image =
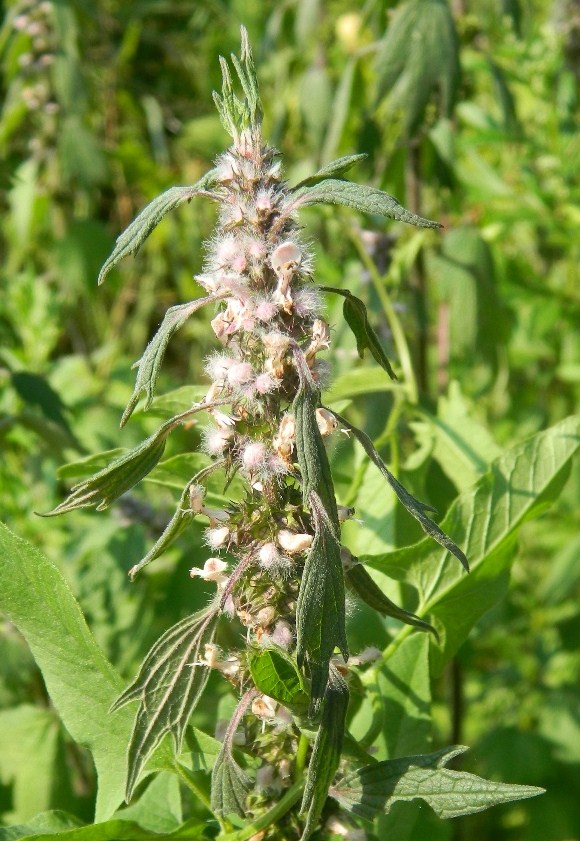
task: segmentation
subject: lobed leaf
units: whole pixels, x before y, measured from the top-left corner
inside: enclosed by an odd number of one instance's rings
[[[397,202],[395,198],[377,188],[334,179],[326,179],[310,187],[301,188],[292,195],[291,206],[293,210],[310,205],[322,203],[343,205],[362,212],[384,216],[411,224],[417,227],[434,228],[442,227],[440,223],[421,217],[405,209]]]
[[[397,381],[397,378],[377,336],[369,321],[366,307],[363,301],[354,295],[348,290],[331,287],[321,287],[321,291],[331,292],[344,296],[343,314],[356,339],[358,353],[360,358],[364,358],[364,352],[367,348],[375,360],[388,374],[392,380]]]
[[[98,281],[99,285],[103,283],[108,273],[121,259],[130,254],[135,254],[152,231],[167,213],[186,202],[190,201],[194,196],[203,194],[215,182],[216,170],[211,170],[197,182],[193,185],[172,187],[149,203],[117,239],[115,248],[100,270]]]
[[[143,355],[137,363],[138,370],[134,389],[128,404],[123,414],[120,424],[122,428],[128,421],[136,406],[143,391],[146,395],[144,410],[148,409],[153,399],[156,385],[165,352],[169,342],[174,333],[182,327],[192,314],[205,305],[220,299],[220,295],[212,295],[184,304],[172,307],[167,311],[159,329],[147,346]]]
[[[315,829],[328,795],[329,788],[338,768],[341,757],[349,695],[347,684],[335,667],[331,667],[323,707],[321,720],[308,767],[308,772],[300,811],[307,814],[301,841],[306,841]]]
[[[366,158],[367,153],[344,156],[325,165],[314,174],[304,179],[292,188],[293,193],[294,192],[304,187],[309,187],[322,181],[332,177],[344,174],[360,161]]]
[[[208,608],[182,620],[167,631],[155,644],[144,659],[137,676],[111,706],[112,713],[131,701],[138,700],[140,704],[134,724],[127,756],[126,800],[130,799],[145,763],[166,733],[171,732],[177,752],[181,749],[184,733],[190,717],[202,694],[209,677],[209,668],[203,661],[205,646],[213,641],[218,619],[218,610],[212,604]]]
[[[395,802],[421,799],[428,803],[440,818],[446,819],[475,813],[495,805],[536,796],[544,793],[544,789],[530,786],[506,784],[487,780],[466,772],[454,771],[444,767],[447,762],[468,749],[460,745],[430,754],[407,757],[371,764],[350,774],[329,792],[343,808],[369,821],[381,814],[387,814]]]
[[[464,553],[438,525],[427,516],[427,511],[434,511],[433,507],[414,498],[390,472],[380,457],[370,439],[364,432],[353,426],[343,417],[334,412],[335,416],[341,425],[349,429],[361,444],[369,457],[385,478],[406,510],[419,522],[425,532],[446,550],[454,555],[461,563],[465,570],[469,572],[469,564]]]
[[[310,716],[316,715],[324,698],[328,677],[330,660],[336,647],[340,650],[345,660],[349,657],[345,626],[345,601],[343,572],[339,540],[325,508],[316,492],[311,491],[308,501],[315,529],[315,535],[305,563],[296,609],[297,647],[297,661],[301,668],[305,661],[310,671],[311,685]]]
[[[369,606],[384,616],[389,616],[425,631],[431,631],[438,640],[438,633],[429,623],[412,613],[397,605],[387,597],[371,577],[361,563],[356,564],[345,571],[345,582],[350,589]]]
[[[243,770],[236,761],[233,755],[233,747],[235,734],[248,706],[258,693],[255,689],[250,689],[241,699],[234,713],[226,731],[222,747],[217,757],[212,771],[211,784],[211,807],[213,812],[221,816],[234,815],[244,816],[246,812],[245,802],[246,796],[252,785],[252,780]]]

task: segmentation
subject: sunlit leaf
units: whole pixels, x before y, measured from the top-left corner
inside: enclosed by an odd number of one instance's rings
[[[435,667],[440,668],[464,640],[473,624],[504,594],[514,552],[517,532],[523,521],[544,510],[559,494],[567,478],[572,458],[580,446],[580,417],[574,415],[508,451],[493,463],[489,471],[470,489],[461,494],[452,505],[441,526],[464,545],[471,562],[471,575],[465,576],[454,566],[447,563],[446,553],[426,540],[389,554],[365,557],[364,562],[394,578],[408,582],[418,589],[421,601],[416,613],[439,621],[443,649],[433,651]]]
[[[288,653],[278,647],[270,647],[251,650],[248,657],[248,661],[251,675],[256,686],[262,693],[288,707],[298,714],[308,706],[308,697],[302,677],[294,661]]]
[[[295,191],[305,187],[309,187],[323,180],[344,174],[356,164],[368,156],[365,154],[355,154],[342,157],[325,165],[313,175],[308,177],[297,184],[292,190]]]
[[[342,807],[371,822],[377,815],[388,813],[395,802],[421,799],[428,803],[440,818],[446,819],[475,813],[495,805],[536,796],[544,793],[544,789],[530,786],[506,784],[487,780],[465,772],[453,771],[443,766],[456,756],[464,752],[467,748],[460,746],[441,750],[435,753],[388,760],[370,765],[351,773],[330,791]]]
[[[115,248],[104,264],[99,274],[98,283],[102,284],[108,273],[121,259],[130,254],[135,254],[152,231],[167,213],[186,202],[190,201],[196,195],[202,194],[211,187],[215,180],[216,171],[212,170],[192,186],[174,186],[149,203],[145,208],[117,239]]]
[[[174,333],[184,325],[191,315],[206,304],[219,300],[219,296],[208,296],[188,303],[172,307],[167,311],[159,329],[147,346],[143,355],[137,364],[138,370],[134,390],[122,417],[121,427],[125,425],[135,408],[143,391],[146,395],[144,409],[146,410],[151,404],[164,355],[169,342]]]
[[[140,702],[129,746],[126,797],[129,800],[145,763],[167,732],[172,733],[177,753],[180,750],[185,730],[191,715],[200,698],[209,677],[209,668],[203,659],[206,645],[213,641],[219,614],[215,607],[211,606],[189,617],[183,619],[166,632],[155,644],[145,658],[135,679],[116,700],[111,708],[112,713],[135,699]]]
[[[291,203],[292,209],[297,209],[314,204],[322,203],[343,205],[362,212],[384,216],[420,227],[433,228],[441,228],[440,223],[423,218],[403,208],[393,197],[377,188],[334,179],[326,179],[310,187],[304,187],[292,194]]]

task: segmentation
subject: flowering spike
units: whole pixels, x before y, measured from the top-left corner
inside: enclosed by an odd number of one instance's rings
[[[123,417],[125,423],[143,393],[149,407],[167,344],[175,331],[205,302],[218,305],[210,324],[221,348],[206,359],[205,372],[211,381],[204,399],[167,423],[147,441],[77,488],[54,513],[91,504],[104,507],[135,484],[160,460],[169,432],[199,411],[209,419],[201,434],[207,465],[187,482],[174,516],[149,554],[131,569],[131,577],[160,554],[197,518],[204,518],[206,553],[191,566],[192,586],[212,585],[218,590],[210,609],[176,625],[151,650],[139,675],[116,705],[139,699],[140,705],[129,751],[128,794],[132,791],[145,761],[168,730],[180,746],[187,720],[213,668],[236,689],[247,689],[228,729],[214,768],[211,799],[216,813],[246,812],[246,793],[257,787],[233,757],[233,746],[244,720],[246,749],[259,752],[266,745],[272,757],[297,755],[296,729],[290,714],[322,718],[312,749],[303,802],[303,841],[318,825],[330,784],[339,764],[348,701],[347,670],[362,659],[349,660],[346,626],[345,584],[379,612],[430,630],[424,619],[397,608],[385,597],[341,542],[341,525],[354,511],[337,504],[325,441],[339,425],[350,429],[406,506],[434,538],[464,561],[463,555],[389,473],[367,437],[321,405],[320,396],[331,368],[320,356],[331,346],[331,329],[324,319],[321,292],[314,286],[312,248],[302,239],[294,210],[316,202],[338,203],[420,225],[436,225],[409,214],[393,199],[375,188],[361,187],[339,179],[361,156],[336,160],[291,191],[283,181],[276,151],[262,141],[262,115],[254,62],[244,28],[240,58],[221,59],[222,89],[213,95],[222,123],[234,141],[208,176],[192,188],[173,188],[149,206],[121,237],[103,273],[126,253],[134,252],[166,211],[201,192],[219,202],[218,222],[198,281],[208,295],[190,303],[172,307],[140,360],[135,388]],[[382,366],[391,371],[362,302],[349,292],[334,290],[346,297],[345,318],[355,333],[360,354],[367,348]],[[236,618],[243,627],[248,649],[221,653],[213,641],[218,617]],[[224,471],[224,495],[235,478],[236,495],[218,508],[209,507],[205,480],[214,471]],[[291,767],[280,770],[279,785],[287,789],[293,776]],[[300,717],[307,741],[316,726]],[[241,95],[234,91],[231,67],[239,80]]]

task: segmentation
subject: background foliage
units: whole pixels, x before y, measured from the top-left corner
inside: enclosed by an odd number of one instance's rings
[[[255,49],[265,108],[265,134],[283,153],[288,179],[295,183],[341,153],[366,152],[354,178],[387,190],[414,211],[445,222],[444,232],[417,231],[348,212],[305,211],[302,218],[318,253],[317,280],[322,285],[350,288],[366,301],[375,327],[398,365],[400,385],[393,386],[380,368],[361,368],[354,341],[344,328],[339,301],[329,298],[328,313],[337,340],[331,400],[348,408],[383,450],[393,470],[413,492],[445,511],[504,452],[576,411],[580,384],[578,267],[580,255],[579,6],[573,1],[550,4],[468,0],[449,7],[441,0],[412,0],[397,7],[385,2],[213,2],[84,0],[35,3],[8,2],[0,40],[4,103],[0,123],[2,230],[0,318],[0,504],[2,519],[56,562],[74,591],[96,640],[124,680],[129,678],[152,642],[171,624],[204,604],[200,585],[184,585],[187,570],[204,551],[195,529],[132,586],[125,573],[146,551],[173,510],[179,485],[163,473],[130,494],[114,510],[45,521],[32,514],[56,507],[74,477],[58,468],[92,453],[136,445],[172,410],[160,400],[120,432],[117,424],[134,384],[130,368],[169,306],[200,294],[191,276],[202,267],[201,243],[213,226],[212,209],[202,203],[181,208],[165,219],[135,259],[126,260],[99,290],[95,279],[118,234],[150,199],[174,184],[196,182],[227,143],[210,95],[219,85],[218,55],[236,50],[243,20]],[[448,665],[432,678],[433,748],[461,742],[472,746],[461,766],[485,777],[547,787],[545,796],[443,824],[412,803],[391,812],[388,829],[399,838],[481,838],[562,841],[578,838],[580,765],[580,576],[577,502],[580,478],[576,467],[556,505],[521,531],[509,589],[504,576],[486,612]],[[52,707],[41,674],[20,634],[5,620],[0,633],[0,813],[4,824],[25,823],[42,811],[59,808],[90,821],[94,811],[95,775],[89,756],[73,742]],[[414,523],[392,502],[378,504],[376,477],[347,441],[333,454],[342,503],[355,505],[363,526],[353,526],[349,544],[357,554],[378,557],[420,539]],[[169,346],[162,382],[166,389],[202,381],[202,360],[215,343],[203,319],[195,316]],[[350,618],[353,647],[389,643],[396,625],[357,611]],[[425,636],[413,635],[397,650],[414,692],[427,682]],[[231,709],[226,696],[196,712],[194,724],[210,734]],[[411,715],[410,700],[386,688],[387,717]],[[195,428],[177,435],[167,456],[192,447],[199,434]],[[361,706],[350,725],[360,738],[370,722]],[[382,579],[393,598],[412,597],[405,584]]]

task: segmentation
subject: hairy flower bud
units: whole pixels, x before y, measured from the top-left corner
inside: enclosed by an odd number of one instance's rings
[[[207,559],[203,568],[194,567],[190,569],[190,577],[199,577],[206,581],[213,581],[219,584],[227,580],[227,575],[224,574],[228,568],[228,564],[220,558],[212,558]]]
[[[298,533],[283,529],[278,532],[277,539],[279,544],[282,549],[292,555],[304,551],[310,547],[313,540],[313,536],[306,533]]]
[[[320,407],[316,409],[316,421],[321,435],[324,437],[331,435],[338,427],[338,423],[334,415],[326,409]]]

